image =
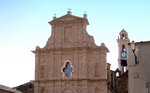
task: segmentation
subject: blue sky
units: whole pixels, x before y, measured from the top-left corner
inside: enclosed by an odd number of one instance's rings
[[[47,41],[51,34],[51,26],[47,23],[53,19],[54,13],[58,17],[62,16],[66,14],[68,8],[72,8],[71,9],[73,15],[82,17],[85,10],[87,12],[88,18],[90,24],[87,28],[88,33],[93,36],[97,45],[100,45],[103,41],[110,50],[107,58],[108,62],[112,64],[111,68],[116,70],[117,66],[118,48],[116,40],[118,36],[120,31],[124,28],[128,32],[130,40],[141,41],[149,41],[150,29],[150,0],[0,0],[0,59],[0,84],[3,84],[12,87],[19,85],[34,79],[34,54],[30,51],[35,49],[36,46],[44,47]]]

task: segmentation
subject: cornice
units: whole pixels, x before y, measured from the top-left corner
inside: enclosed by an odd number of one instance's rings
[[[117,39],[117,42],[126,42],[124,41],[129,42],[130,42],[130,39]]]
[[[64,52],[68,52],[81,51],[93,52],[100,51],[109,52],[108,48],[106,47],[99,47],[95,48],[89,47],[77,47],[75,48],[60,48],[46,49],[40,49],[33,51],[32,52],[36,54],[37,53],[43,53],[56,52],[60,52],[58,51]]]
[[[94,81],[92,82],[96,81],[94,82],[101,81],[108,81],[108,79],[58,79],[48,80],[44,79],[46,80],[35,80],[32,82],[37,83],[41,83],[54,82],[58,82],[71,81],[84,81],[91,82]]]

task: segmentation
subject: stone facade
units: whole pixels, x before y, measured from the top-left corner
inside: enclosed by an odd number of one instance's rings
[[[132,50],[131,51],[131,47],[129,44],[129,57],[130,55],[129,60],[129,86],[128,84],[129,93],[149,93],[150,91],[150,41],[147,41],[143,42],[137,42],[135,43],[136,47],[135,54],[137,57],[137,62],[136,64],[135,57]]]
[[[128,93],[128,71],[126,71],[126,72],[117,77],[117,83],[116,81],[117,85],[117,92],[115,93]]]
[[[36,64],[35,71],[34,92],[35,93],[107,93],[107,67],[106,58],[108,50],[104,43],[102,43],[100,47],[96,45],[92,36],[88,35],[86,28],[89,23],[88,22],[86,13],[85,15],[84,13],[83,18],[71,15],[71,11],[67,11],[69,12],[65,15],[59,18],[54,17],[52,21],[48,23],[52,26],[52,32],[51,36],[48,40],[46,46],[43,48],[39,48],[41,47],[37,46],[35,51],[33,51],[35,54],[35,66]]]
[[[108,87],[107,92],[108,93],[112,93],[111,82],[111,69],[110,71],[111,64],[107,63],[107,78],[108,82],[107,83],[107,89]]]
[[[118,68],[114,71],[110,70],[110,75],[109,73],[110,77],[109,75],[110,79],[108,81],[108,92],[106,93],[128,93],[128,71],[124,72],[126,73],[121,74],[121,72]]]

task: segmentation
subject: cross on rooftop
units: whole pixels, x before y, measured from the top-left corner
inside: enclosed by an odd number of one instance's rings
[[[69,8],[68,11],[71,11],[73,9]]]
[[[54,14],[54,17],[56,17],[56,14]]]

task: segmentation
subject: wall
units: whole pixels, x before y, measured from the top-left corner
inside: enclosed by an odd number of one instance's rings
[[[135,44],[137,45],[137,47],[136,54],[139,61],[139,63],[137,64],[135,64],[135,57],[134,57],[132,52],[130,48],[130,50],[129,71],[129,93],[148,93],[148,88],[146,88],[146,82],[150,81],[150,42],[139,42]]]

